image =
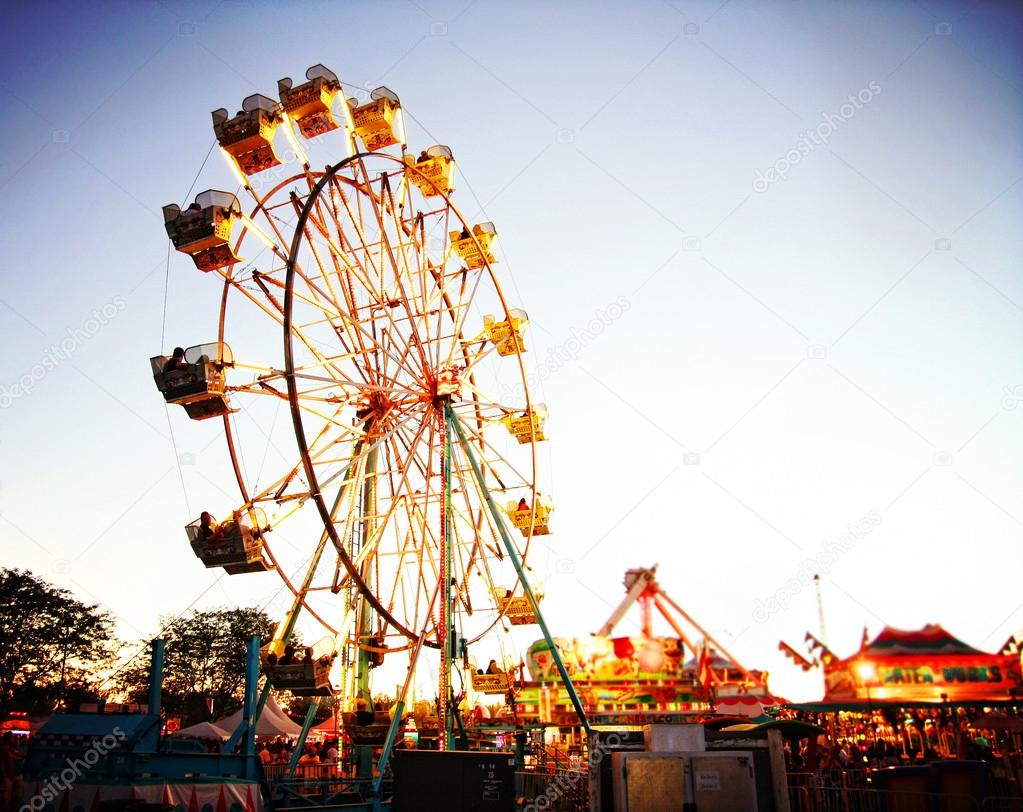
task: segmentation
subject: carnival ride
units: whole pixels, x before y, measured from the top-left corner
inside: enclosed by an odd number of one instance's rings
[[[767,688],[767,674],[746,668],[730,651],[668,594],[656,579],[656,566],[627,570],[624,580],[626,594],[596,633],[584,638],[555,638],[553,648],[546,639],[536,640],[527,653],[526,662],[532,679],[517,692],[515,710],[520,719],[568,727],[575,727],[570,697],[557,686],[556,662],[563,662],[586,709],[591,725],[639,725],[654,721],[693,719],[705,716],[721,703],[730,706],[729,697],[755,698],[758,709],[775,703]],[[612,636],[633,606],[640,608],[639,635]],[[654,630],[654,619],[657,614],[667,623],[674,636],[657,636]]]
[[[536,624],[553,647],[528,564],[538,536],[550,534],[553,503],[538,490],[538,444],[545,440],[546,409],[529,390],[526,365],[528,315],[509,304],[494,271],[497,231],[492,222],[470,223],[451,201],[456,183],[454,154],[444,145],[409,152],[402,105],[397,95],[382,86],[365,98],[349,98],[336,74],[317,64],[300,84],[281,79],[278,102],[258,94],[247,97],[236,116],[221,108],[212,114],[215,137],[240,190],[202,192],[188,207],[164,206],[165,227],[173,246],[220,287],[219,318],[212,341],[151,358],[152,375],[167,404],[181,405],[191,420],[220,419],[239,496],[235,503],[198,517],[185,528],[189,543],[202,564],[234,574],[271,572],[291,594],[290,606],[259,655],[265,680],[259,707],[271,687],[309,696],[340,695],[346,727],[356,742],[383,747],[375,772],[365,751],[358,763],[361,774],[383,776],[391,748],[400,736],[415,675],[426,662],[436,673],[436,705],[416,719],[419,730],[437,729],[439,750],[453,749],[460,697],[469,683],[487,694],[509,689],[507,674],[470,674],[469,653],[476,643],[510,625]],[[372,671],[391,657],[407,661],[407,675],[390,713],[366,714]],[[313,623],[321,642],[301,653],[291,647],[300,614]],[[563,663],[555,663],[581,725],[588,724]],[[313,169],[314,148],[331,158],[324,170]],[[276,418],[284,407],[290,414],[290,428]]]

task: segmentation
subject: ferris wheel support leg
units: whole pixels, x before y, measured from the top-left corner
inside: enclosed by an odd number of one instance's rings
[[[308,566],[306,575],[292,605],[275,632],[273,641],[282,644],[289,639],[295,628],[298,616],[330,536],[328,532],[324,530]],[[356,468],[355,462],[363,452],[364,440],[360,438],[354,445],[352,450],[353,460],[346,469],[344,479],[333,504],[330,515],[333,520],[347,498]],[[260,710],[265,702],[265,695],[260,704]]]
[[[453,429],[464,452],[470,463],[474,475],[487,502],[488,507],[501,536],[508,555],[522,584],[524,592],[534,612],[569,697],[588,739],[591,731],[584,709],[540,609],[539,604],[529,583],[502,516],[487,486],[478,462],[459,421],[452,408],[448,406],[445,413],[448,424]]]
[[[377,450],[374,444],[366,457],[361,509],[359,551],[363,548],[375,534],[375,522],[372,517],[376,515],[376,482]],[[371,667],[370,652],[360,645],[357,649],[356,686],[356,698],[361,698],[365,700],[369,709],[373,708],[370,680]],[[372,608],[368,602],[360,596],[356,636],[356,640],[361,644],[373,635],[373,621]],[[369,585],[373,574],[368,557],[360,574]],[[367,424],[367,431],[372,424],[371,420]]]

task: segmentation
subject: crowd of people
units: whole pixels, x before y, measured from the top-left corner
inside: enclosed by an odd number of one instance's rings
[[[790,775],[814,774],[820,784],[854,784],[873,771],[894,767],[922,766],[949,760],[981,761],[989,764],[994,782],[1023,786],[1023,732],[1008,729],[1005,722],[1020,722],[1017,716],[994,716],[974,707],[898,708],[888,706],[864,712],[849,711],[822,713],[794,711],[784,715],[819,726],[824,731],[817,736],[786,742],[786,763]]]
[[[323,742],[307,742],[302,749],[297,762],[298,766],[313,765],[338,765],[340,757],[339,744],[338,739],[330,739]],[[256,754],[265,768],[275,765],[286,765],[290,763],[294,753],[295,742],[282,737],[265,742],[258,743],[256,747]]]

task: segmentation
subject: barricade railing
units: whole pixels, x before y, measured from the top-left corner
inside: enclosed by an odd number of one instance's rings
[[[963,793],[919,791],[871,786],[866,770],[824,770],[817,773],[803,772],[787,773],[788,791],[791,812],[1023,812],[1023,798],[1004,795],[992,795],[982,799]],[[1003,788],[995,782],[990,788],[996,792],[1005,792]]]
[[[586,812],[589,808],[589,774],[586,770],[537,769],[516,772],[516,794],[519,800],[519,808],[526,812],[536,812],[540,810],[551,810],[555,812]]]

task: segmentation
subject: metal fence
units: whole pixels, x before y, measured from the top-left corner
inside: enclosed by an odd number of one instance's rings
[[[990,795],[983,797],[973,794],[920,791],[872,786],[869,774],[862,770],[827,770],[816,773],[789,773],[787,777],[791,812],[1023,812],[1023,798],[1004,795]],[[996,792],[1006,790],[993,781],[993,788]]]
[[[557,770],[533,770],[516,773],[516,794],[519,800],[519,808],[526,812],[586,812],[589,808],[589,773],[584,770],[555,769]]]

